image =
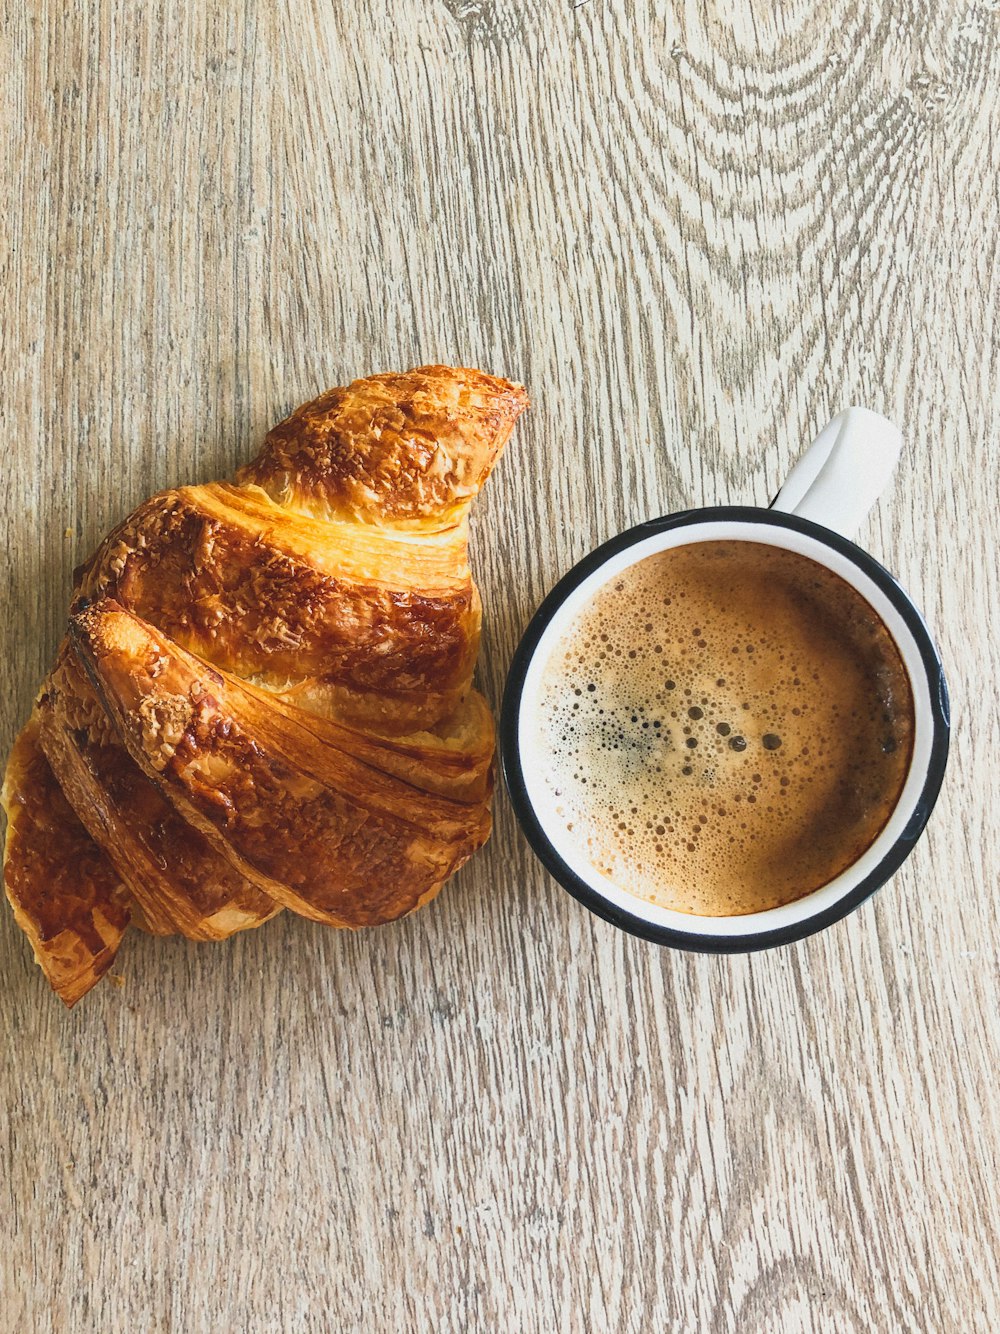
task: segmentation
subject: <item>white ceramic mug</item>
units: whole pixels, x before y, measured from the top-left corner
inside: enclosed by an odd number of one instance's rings
[[[889,572],[850,540],[892,473],[902,441],[893,424],[867,409],[851,408],[834,419],[796,465],[770,508],[720,507],[687,511],[641,524],[604,544],[578,564],[554,587],[531,621],[514,656],[505,691],[500,730],[503,773],[518,819],[536,854],[555,878],[592,911],[631,933],[666,945],[711,952],[747,951],[791,942],[826,927],[855,909],[896,871],[923,832],[941,785],[947,761],[950,725],[947,687],[938,652],[917,607]],[[824,886],[780,907],[741,916],[699,916],[665,909],[633,895],[598,871],[581,853],[554,812],[538,744],[537,714],[542,671],[565,631],[604,583],[650,555],[678,546],[716,540],[761,542],[806,556],[841,576],[865,598],[891,633],[909,676],[914,702],[914,731],[911,763],[898,801],[880,835],[853,864]]]

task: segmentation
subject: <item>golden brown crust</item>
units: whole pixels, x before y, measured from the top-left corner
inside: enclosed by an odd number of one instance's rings
[[[213,940],[260,923],[284,906],[329,924],[354,927],[392,920],[427,901],[489,835],[494,737],[492,716],[470,683],[479,647],[481,609],[467,560],[467,512],[528,401],[522,387],[471,370],[434,366],[354,382],[304,405],[269,434],[258,457],[230,482],[184,487],[154,496],[119,525],[78,572],[69,636],[8,767],[5,795],[10,815],[6,870],[9,896],[53,987],[72,1004],[106,969],[128,920],[155,933]]]
[[[36,958],[53,988],[67,1006],[72,1006],[106,973],[114,959],[130,917],[128,894],[114,869],[88,835],[67,802],[40,746],[38,717],[34,715],[15,741],[8,763],[3,790],[3,802],[8,821],[4,866],[5,889],[16,919],[29,939]]]
[[[64,794],[93,840],[104,852],[141,911],[145,926],[156,934],[181,933],[193,940],[220,940],[271,919],[281,908],[213,849],[200,832],[187,824],[143,775],[122,746],[88,679],[66,646],[40,695],[37,709],[42,747]]]
[[[489,835],[489,814],[485,802],[462,803],[430,793],[370,766],[326,738],[321,740],[297,710],[281,707],[244,688],[240,680],[210,667],[116,604],[103,601],[79,613],[71,621],[71,638],[126,749],[141,770],[185,820],[275,900],[310,918],[339,926],[360,927],[404,915],[442,884]]]
[[[253,679],[305,707],[388,730],[405,731],[431,726],[454,711],[466,692],[478,652],[481,612],[466,558],[464,526],[440,540],[420,542],[345,523],[326,523],[285,513],[256,488],[249,494],[227,485],[212,485],[163,493],[146,503],[108,537],[80,576],[79,597],[88,601],[110,596],[152,622],[185,647],[225,669]]]
[[[470,690],[461,705],[448,719],[431,730],[401,735],[387,735],[346,725],[340,721],[320,717],[303,710],[295,710],[299,723],[312,732],[319,742],[345,750],[373,768],[394,776],[421,790],[466,802],[488,800],[493,784],[492,765],[495,743],[493,718],[487,703],[477,691]],[[245,683],[247,693],[258,693],[262,703],[273,702],[267,694]]]
[[[430,365],[402,374],[379,374],[330,391],[295,411],[269,433],[258,457],[237,475],[238,482],[259,484],[279,503],[324,517],[340,517],[382,525],[440,528],[459,522],[496,461],[528,399],[524,388],[472,369]]]

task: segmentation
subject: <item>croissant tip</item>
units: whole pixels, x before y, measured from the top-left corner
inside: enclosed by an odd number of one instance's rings
[[[526,386],[519,381],[471,366],[440,363],[426,363],[404,372],[386,372],[354,381],[350,389],[381,381],[402,382],[420,377],[425,380],[443,382],[464,382],[470,387],[489,388],[501,399],[518,401],[518,413],[531,404]]]

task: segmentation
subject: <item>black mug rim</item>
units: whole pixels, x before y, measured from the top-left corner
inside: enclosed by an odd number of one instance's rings
[[[901,866],[924,831],[942,786],[950,744],[950,718],[948,689],[940,655],[919,610],[892,574],[868,553],[843,536],[819,524],[782,511],[746,506],[719,506],[678,512],[641,523],[606,541],[573,566],[554,586],[531,618],[514,653],[504,689],[498,736],[502,774],[516,817],[535,855],[558,883],[597,916],[634,936],[673,948],[712,954],[747,953],[789,944],[819,932],[847,916],[874,894]],[[614,556],[645,539],[676,528],[695,526],[711,522],[738,522],[783,527],[814,538],[850,560],[880,589],[903,619],[918,650],[927,677],[933,735],[924,783],[909,822],[875,868],[860,882],[825,910],[782,928],[720,936],[670,928],[650,922],[612,904],[567,865],[549,839],[530,802],[521,763],[518,729],[521,700],[528,668],[544,632],[565,600],[579,585]]]

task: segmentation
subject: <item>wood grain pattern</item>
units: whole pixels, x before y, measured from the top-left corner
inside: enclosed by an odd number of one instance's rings
[[[432,908],[395,926],[353,937],[286,917],[220,947],[130,938],[111,985],[67,1015],[49,995],[8,912],[1,915],[0,1326],[11,1331],[165,1330],[966,1331],[998,1328],[998,848],[1000,764],[996,443],[999,434],[1000,12],[995,0],[713,4],[708,0],[257,0],[145,5],[8,1],[3,8],[0,343],[4,546],[0,742],[6,751],[59,637],[72,567],[127,510],[159,487],[227,473],[248,458],[268,425],[317,390],[370,370],[453,359],[525,380],[536,403],[478,510],[473,550],[488,616],[481,682],[495,702],[519,631],[559,571],[623,525],[680,507],[738,499],[766,503],[806,438],[842,405],[860,401],[901,421],[908,443],[896,483],[862,537],[924,604],[950,669],[956,721],[952,767],[928,837],[877,900],[823,936],[768,955],[718,960],[658,951],[596,922],[535,866],[501,798],[495,839]]]

